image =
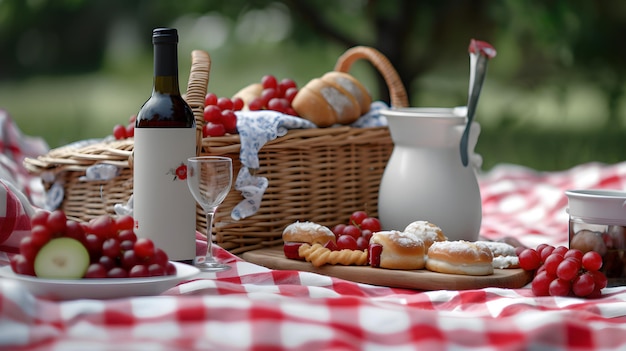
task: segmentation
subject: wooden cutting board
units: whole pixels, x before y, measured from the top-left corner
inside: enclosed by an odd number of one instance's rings
[[[327,265],[317,268],[308,262],[287,259],[284,255],[282,246],[266,248],[246,252],[241,255],[244,260],[272,269],[283,270],[295,270],[311,272],[343,279],[355,282],[397,288],[404,288],[420,290],[461,290],[478,289],[487,287],[520,288],[531,282],[532,277],[531,273],[520,269],[495,269],[493,275],[485,276],[473,276],[437,273],[426,270],[412,270],[408,271],[373,268],[369,266],[355,266]]]

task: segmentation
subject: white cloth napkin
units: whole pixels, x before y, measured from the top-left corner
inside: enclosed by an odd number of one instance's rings
[[[255,174],[259,169],[258,152],[266,143],[286,134],[289,129],[296,129],[317,128],[314,124],[304,119],[269,110],[259,111],[237,111],[237,125],[241,144],[240,157],[241,167],[235,183],[235,189],[241,192],[244,200],[235,206],[231,213],[231,217],[236,220],[244,219],[256,213],[260,207],[263,195],[268,185],[268,179]],[[378,112],[382,109],[388,108],[385,103],[378,101],[372,103],[370,111],[354,123],[352,127],[374,127],[387,125],[386,119]]]

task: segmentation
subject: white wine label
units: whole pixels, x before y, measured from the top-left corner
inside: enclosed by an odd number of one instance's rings
[[[157,247],[162,248],[168,255],[171,261],[192,260],[196,252],[195,248],[196,212],[195,201],[189,190],[186,182],[187,174],[186,159],[195,156],[196,139],[196,128],[135,128],[133,177],[134,181],[134,202],[133,211],[137,236],[152,239]]]

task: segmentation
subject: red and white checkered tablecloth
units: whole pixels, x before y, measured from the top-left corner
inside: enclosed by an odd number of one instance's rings
[[[231,270],[216,274],[205,273],[158,296],[125,298],[113,300],[80,300],[57,302],[36,298],[17,282],[0,278],[0,350],[151,350],[440,350],[609,350],[626,349],[626,288],[607,288],[600,299],[534,297],[529,289],[490,288],[462,291],[416,291],[366,285],[305,272],[271,270],[243,261],[218,247],[214,247],[215,255],[233,265]],[[592,163],[561,172],[543,173],[512,165],[500,166],[480,177],[484,213],[482,235],[492,240],[510,235],[530,247],[542,242],[558,245],[567,243],[567,222],[565,190],[573,188],[601,188],[626,189],[626,163],[611,165]]]

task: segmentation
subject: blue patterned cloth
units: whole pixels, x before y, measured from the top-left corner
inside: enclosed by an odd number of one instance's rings
[[[237,125],[241,144],[240,157],[241,167],[235,183],[235,189],[241,192],[244,199],[232,209],[231,218],[238,220],[248,217],[256,213],[260,207],[263,195],[268,185],[268,179],[254,174],[259,168],[258,152],[266,143],[286,134],[291,129],[317,128],[314,124],[304,119],[269,110],[259,111],[237,111]],[[380,114],[380,110],[388,108],[385,103],[378,101],[372,103],[370,111],[350,126],[355,127],[375,127],[388,125],[385,117]]]

